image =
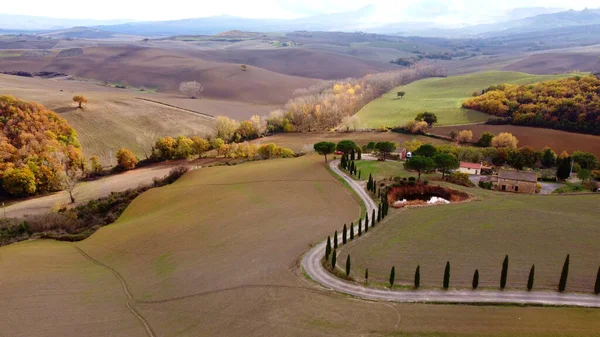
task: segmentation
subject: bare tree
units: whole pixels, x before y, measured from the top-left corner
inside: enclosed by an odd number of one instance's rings
[[[64,189],[68,192],[72,204],[75,203],[75,188],[78,183],[82,180],[83,176],[83,172],[76,168],[66,169],[62,178],[63,185]]]
[[[149,159],[149,154],[151,155],[154,151],[154,145],[158,138],[159,137],[157,132],[153,131],[144,131],[136,135],[136,141],[142,149],[144,153],[146,159]],[[150,151],[148,154],[148,146]]]
[[[182,82],[179,87],[179,91],[191,98],[193,99],[198,98],[203,91],[204,91],[204,87],[199,83],[196,81],[192,81],[188,82]]]

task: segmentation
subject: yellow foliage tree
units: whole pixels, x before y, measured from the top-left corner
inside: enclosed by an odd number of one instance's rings
[[[499,148],[499,147],[516,148],[517,148],[518,141],[516,137],[511,134],[512,133],[501,133],[493,138],[491,142],[492,146]]]
[[[3,188],[9,193],[13,195],[23,196],[35,194],[36,190],[36,179],[34,173],[27,166],[22,168],[12,169],[6,172],[3,177]]]
[[[473,134],[471,130],[463,130],[458,133],[457,138],[456,138],[459,143],[466,143],[471,141],[473,137]]]
[[[72,100],[77,103],[78,103],[78,108],[83,109],[82,104],[84,103],[88,103],[88,99],[85,96],[81,95],[77,95],[72,98]]]
[[[136,168],[135,167],[139,161],[135,155],[128,149],[125,148],[121,148],[116,154],[118,166],[120,168],[123,170],[130,170],[134,168]]]

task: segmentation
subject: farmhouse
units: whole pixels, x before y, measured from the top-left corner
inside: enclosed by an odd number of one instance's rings
[[[500,170],[497,175],[493,176],[491,180],[497,190],[502,191],[507,191],[523,193],[530,193],[532,194],[536,192],[537,180],[537,174],[534,172],[530,172],[510,170]]]
[[[462,162],[461,160],[460,165],[458,171],[462,173],[473,174],[480,174],[483,167],[482,163],[478,163]]]

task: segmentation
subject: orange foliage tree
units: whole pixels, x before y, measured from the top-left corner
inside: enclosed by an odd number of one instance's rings
[[[29,195],[61,190],[63,186],[61,177],[66,167],[82,167],[83,158],[75,130],[62,118],[55,113],[46,109],[42,105],[17,99],[11,96],[0,96],[0,179],[2,179],[2,188],[11,195]]]
[[[120,168],[123,170],[129,170],[133,169],[137,165],[139,161],[137,157],[128,149],[124,148],[121,148],[116,154],[118,166]]]
[[[82,104],[84,103],[88,103],[88,99],[85,96],[81,95],[77,95],[72,98],[72,100],[77,103],[78,103],[78,108],[83,109]]]

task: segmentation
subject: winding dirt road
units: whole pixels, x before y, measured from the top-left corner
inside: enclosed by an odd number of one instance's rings
[[[560,306],[589,307],[600,308],[600,296],[591,294],[567,293],[536,291],[532,292],[512,290],[499,291],[483,290],[395,290],[368,288],[353,282],[348,282],[333,275],[322,266],[321,261],[325,251],[326,240],[310,249],[303,258],[301,263],[304,270],[314,281],[329,289],[364,299],[411,303],[474,303],[507,304],[543,305]],[[339,160],[335,160],[329,164],[332,171],[344,179],[360,197],[366,206],[368,214],[377,209],[376,205],[360,184],[338,169]],[[338,242],[343,242],[339,233]]]

